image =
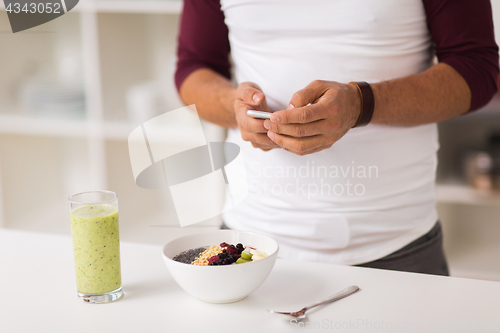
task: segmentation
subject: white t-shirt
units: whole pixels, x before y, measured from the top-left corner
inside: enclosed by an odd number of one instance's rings
[[[395,251],[429,231],[437,220],[435,205],[435,171],[437,163],[438,138],[436,125],[401,127],[370,124],[364,127],[352,129],[329,149],[302,157],[280,149],[265,152],[242,140],[238,129],[230,129],[227,140],[240,146],[245,164],[249,193],[244,202],[223,214],[223,220],[230,228],[253,231],[269,235],[279,241],[281,257],[344,264],[358,264],[378,259]],[[359,81],[376,82],[422,72],[432,64],[432,40],[426,24],[425,12],[421,0],[384,0],[372,1],[350,0],[222,0],[237,82],[256,82],[263,89],[271,110],[285,109],[294,93],[316,79],[342,82]]]

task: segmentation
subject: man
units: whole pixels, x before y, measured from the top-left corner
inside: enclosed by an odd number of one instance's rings
[[[281,257],[436,274],[448,275],[434,193],[438,143],[436,123],[477,109],[486,104],[497,90],[498,64],[498,48],[494,40],[491,6],[488,0],[290,0],[220,0],[185,0],[180,30],[176,82],[181,97],[186,104],[195,104],[202,118],[229,129],[227,140],[240,145],[246,166],[250,194],[243,203],[223,215],[224,222],[229,228],[250,230],[270,235],[279,242]],[[274,112],[269,120],[255,119],[247,115],[247,109]],[[230,81],[229,52],[233,59],[237,88]],[[433,65],[434,54],[439,62]]]

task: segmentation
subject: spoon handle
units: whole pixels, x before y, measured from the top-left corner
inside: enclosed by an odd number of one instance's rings
[[[320,305],[330,303],[350,295],[354,293],[359,290],[358,286],[353,285],[348,287],[341,291],[322,301],[311,305],[304,308],[303,310],[306,311]]]

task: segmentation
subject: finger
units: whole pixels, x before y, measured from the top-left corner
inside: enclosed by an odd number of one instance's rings
[[[282,148],[282,149],[290,152],[300,156],[303,156],[315,153],[331,147],[331,145],[327,145],[329,146],[322,146],[311,150],[306,152],[300,153],[301,154],[292,151],[288,149],[284,148]]]
[[[268,134],[256,134],[252,133],[242,132],[241,135],[243,140],[251,142],[253,144],[258,144],[260,149],[260,147],[271,148],[281,148],[266,135]]]
[[[267,131],[265,127],[264,126],[264,121],[262,120],[253,118],[249,116],[246,116],[241,123],[240,127],[245,131],[251,133],[266,133]]]
[[[252,142],[252,146],[255,148],[261,149],[261,150],[265,151],[269,151],[273,149],[279,148],[281,147],[270,147],[266,146],[253,143]]]
[[[306,152],[305,154],[302,155],[307,155],[321,151],[332,147],[333,144],[329,144],[327,145],[321,146]]]
[[[300,138],[296,138],[283,135],[271,132],[268,132],[268,135],[271,140],[284,149],[288,150],[300,155],[305,153],[309,151],[324,145],[324,140],[323,135],[319,135],[310,137]]]
[[[309,123],[323,119],[327,118],[328,114],[326,106],[321,103],[316,103],[318,104],[313,104],[291,109],[273,112],[270,119],[271,122],[285,124],[302,124]]]
[[[264,126],[264,121],[260,119],[256,119],[245,114],[243,120],[240,121],[240,128],[244,131],[251,133],[266,133],[267,131]]]
[[[282,134],[298,138],[312,136],[325,133],[329,130],[326,127],[326,122],[320,120],[309,123],[303,124],[285,124],[272,122],[268,120],[264,120],[264,128],[274,133]]]

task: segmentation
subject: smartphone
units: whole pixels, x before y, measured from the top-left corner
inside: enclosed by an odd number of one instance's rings
[[[253,110],[248,110],[247,113],[247,115],[253,117],[253,118],[264,119],[270,119],[272,113],[270,112],[259,111]]]

